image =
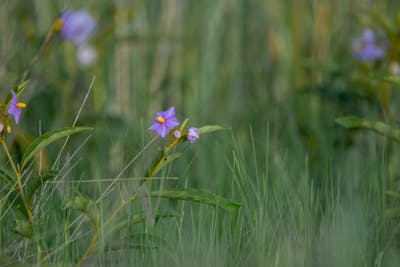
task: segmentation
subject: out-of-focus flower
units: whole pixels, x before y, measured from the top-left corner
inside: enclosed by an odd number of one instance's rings
[[[176,139],[179,139],[181,137],[181,133],[180,130],[175,130],[173,134]]]
[[[354,56],[360,60],[370,62],[375,61],[381,59],[385,56],[386,49],[386,45],[382,42],[378,42],[376,35],[372,30],[367,28],[364,31],[361,37],[357,38],[353,43],[353,52]]]
[[[8,114],[12,115],[13,116],[16,123],[18,124],[20,119],[22,109],[26,107],[26,104],[22,102],[18,102],[18,100],[16,94],[13,90],[11,90],[12,98],[8,108]]]
[[[61,16],[58,23],[55,24],[55,28],[60,28],[60,31],[63,38],[76,44],[77,45],[81,45],[87,42],[87,41],[92,35],[96,27],[96,22],[90,14],[85,10],[78,11],[66,10]]]
[[[389,66],[390,74],[391,74],[395,76],[400,76],[400,64],[399,66],[398,62],[392,61],[394,62],[391,62]]]
[[[154,118],[154,122],[149,129],[155,131],[159,136],[164,137],[167,135],[170,130],[179,125],[179,122],[175,116],[175,107],[171,107],[165,111],[158,112]]]
[[[97,54],[96,50],[92,47],[87,45],[80,45],[78,48],[77,55],[78,61],[81,66],[86,67],[91,65],[95,62],[97,58]]]
[[[0,122],[0,135],[3,131],[4,129],[4,124]]]
[[[196,128],[192,127],[188,129],[187,139],[188,139],[190,143],[194,143],[198,138],[199,140],[199,130]]]

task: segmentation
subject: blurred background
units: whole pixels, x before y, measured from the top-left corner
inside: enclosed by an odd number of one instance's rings
[[[366,26],[378,29],[390,24],[399,31],[397,20],[400,10],[400,1],[340,0],[319,1],[311,0],[158,0],[72,1],[34,0],[34,1],[0,1],[0,95],[3,99],[15,85],[42,43],[57,17],[67,8],[76,10],[85,9],[98,21],[96,31],[90,43],[97,51],[97,60],[90,66],[81,66],[77,59],[77,47],[56,36],[30,73],[28,86],[21,98],[28,105],[10,141],[17,156],[40,133],[72,124],[94,78],[94,84],[77,124],[94,127],[91,137],[80,151],[70,176],[78,179],[113,178],[155,136],[148,129],[156,112],[175,105],[180,122],[188,117],[190,126],[216,124],[233,129],[203,137],[194,145],[184,147],[185,155],[170,169],[170,174],[181,178],[174,186],[188,186],[204,189],[241,202],[244,206],[231,232],[226,230],[234,219],[194,206],[195,212],[187,214],[186,236],[175,239],[180,245],[173,260],[161,253],[166,264],[188,266],[241,266],[245,264],[266,266],[399,266],[399,211],[393,210],[391,218],[384,215],[387,208],[397,208],[397,199],[386,196],[386,190],[398,192],[399,170],[398,144],[370,132],[345,130],[335,123],[335,118],[351,114],[378,119],[382,118],[382,105],[365,88],[374,88],[370,78],[374,70],[353,57],[352,44]],[[159,140],[124,173],[128,177],[141,177],[163,142]],[[73,138],[62,158],[62,164],[83,139]],[[155,257],[137,256],[129,262],[155,264]],[[47,150],[43,164],[51,165],[58,148]],[[395,103],[400,97],[395,88],[389,99]],[[209,229],[206,218],[211,216],[216,224]],[[387,69],[388,63],[381,63],[375,69]],[[86,188],[79,187],[86,194],[97,194]],[[395,114],[398,109],[394,104],[391,110]],[[199,251],[194,255],[187,251]]]

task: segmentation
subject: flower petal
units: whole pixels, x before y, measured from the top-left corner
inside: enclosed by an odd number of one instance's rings
[[[164,124],[160,124],[162,125],[157,129],[157,133],[163,138],[167,135],[169,131],[168,127]]]
[[[168,119],[174,117],[175,117],[175,107],[173,106],[171,107],[164,112],[164,115],[166,119]]]

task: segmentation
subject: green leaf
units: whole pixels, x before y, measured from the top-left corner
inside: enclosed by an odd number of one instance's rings
[[[357,117],[353,116],[349,116],[351,117],[342,117],[335,120],[336,122],[337,123],[346,128],[365,128],[376,132],[380,134],[388,137],[400,142],[400,129],[397,128],[387,124],[381,121],[377,121],[365,119],[361,119]]]
[[[213,132],[223,130],[227,130],[230,128],[226,128],[216,125],[208,125],[206,126],[200,127],[199,130],[199,134],[200,136]]]
[[[64,137],[84,131],[92,130],[92,128],[88,127],[66,127],[68,128],[64,128],[48,132],[40,136],[33,140],[33,141],[30,145],[26,150],[22,158],[21,164],[21,168],[22,170],[25,166],[34,155],[38,152],[43,149],[48,145],[55,141]]]
[[[150,193],[150,197],[157,198],[159,197],[171,199],[183,200],[202,203],[218,207],[226,210],[233,211],[240,209],[241,204],[237,202],[224,198],[220,196],[209,193],[201,190],[191,189],[184,189],[180,190],[165,190],[155,191]]]
[[[23,91],[24,91],[28,84],[29,84],[30,80],[26,80],[22,82],[15,87],[14,86],[14,90],[16,93],[18,97]]]
[[[19,193],[19,188],[17,183],[14,178],[10,176],[4,171],[0,169],[0,176],[5,183],[2,188],[9,190],[6,194],[4,199],[10,204],[12,208],[21,213],[25,219],[29,220],[29,213]],[[56,171],[51,171],[46,174],[41,176],[37,176],[29,177],[24,184],[23,189],[25,198],[27,202],[29,208],[31,207],[34,194],[43,183],[48,180],[56,176],[59,173]]]
[[[110,234],[117,230],[122,229],[126,227],[130,224],[137,224],[146,221],[146,217],[144,213],[140,213],[138,214],[134,214],[132,218],[123,220],[118,223],[113,225],[109,232],[106,234]],[[179,217],[179,215],[175,212],[174,212],[157,211],[154,215],[156,222],[162,219],[166,218],[170,218]]]
[[[26,183],[25,188],[25,199],[26,199],[29,206],[30,208],[32,203],[33,197],[35,193],[40,187],[42,185],[47,181],[57,176],[58,172],[59,171],[49,171],[46,175],[36,176],[30,177]]]
[[[335,122],[340,125],[346,128],[357,128],[362,126],[362,120],[356,116],[348,116],[344,117],[341,117],[336,119]]]
[[[152,171],[151,177],[152,176],[153,176],[157,173],[163,168],[174,161],[175,160],[179,158],[182,154],[179,152],[177,152],[170,155],[165,156],[165,158],[156,165]]]
[[[33,229],[32,224],[31,224],[24,220],[16,220],[16,223],[15,232],[24,237],[30,239],[33,237]]]
[[[10,188],[6,195],[6,199],[13,209],[18,212],[27,220],[29,219],[29,215],[27,211],[24,203],[22,199],[17,190],[18,190],[16,185],[15,185],[11,187]]]
[[[164,247],[169,247],[169,243],[164,239],[157,235],[146,233],[135,233],[128,235],[123,235],[120,239],[116,240],[112,240],[106,244],[106,249],[107,251],[111,250],[115,251],[122,250],[126,250],[127,248],[134,249],[155,249],[161,247],[166,248]]]
[[[4,199],[14,210],[18,211],[26,220],[30,219],[24,203],[19,193],[19,188],[17,182],[3,170],[0,170],[0,177],[1,177],[0,181],[4,182],[4,184],[0,183],[4,197],[1,197],[1,203]]]
[[[4,182],[8,184],[9,183],[13,183],[16,181],[13,178],[4,171],[0,169],[0,177]]]
[[[71,208],[72,209],[77,210],[83,213],[91,220],[97,231],[98,223],[98,219],[99,217],[94,201],[85,197],[81,196],[78,196],[73,199],[68,201],[66,205],[67,208]]]

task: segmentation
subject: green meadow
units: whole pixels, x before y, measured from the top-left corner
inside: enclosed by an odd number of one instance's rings
[[[400,71],[394,68],[400,60],[400,2],[395,0],[114,0],[63,1],[59,0],[2,1],[0,5],[0,122],[0,141],[7,149],[0,149],[0,220],[0,266],[305,266],[377,266],[400,266],[400,104]],[[86,10],[97,21],[96,29],[88,43],[96,52],[95,61],[87,65],[79,64],[76,45],[64,39],[53,26],[64,10]],[[187,127],[218,125],[224,129],[202,135],[196,142],[190,143],[185,139],[170,151],[164,150],[172,142],[147,129],[153,124],[156,113],[173,106],[180,123],[187,119]],[[354,42],[366,28],[372,28],[380,38],[386,56],[376,61],[363,62],[354,55]],[[26,103],[18,125],[7,111],[12,87],[18,94],[18,99]],[[49,144],[44,144],[45,133],[67,128]],[[31,150],[33,140],[41,140],[36,151]],[[28,208],[22,192],[31,197]],[[31,185],[36,176],[39,182]]]

